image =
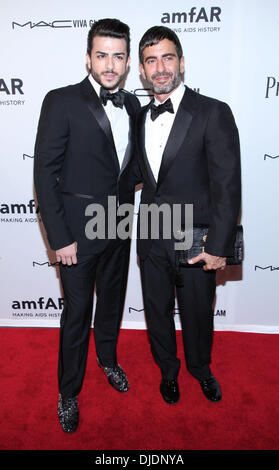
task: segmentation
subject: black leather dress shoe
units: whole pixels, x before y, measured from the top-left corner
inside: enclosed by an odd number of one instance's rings
[[[125,373],[119,364],[113,367],[108,367],[102,366],[102,365],[99,360],[100,359],[97,359],[99,367],[102,368],[106,375],[111,386],[116,390],[120,392],[127,392],[129,389],[129,385],[127,377]]]
[[[214,376],[210,376],[207,380],[200,381],[200,385],[203,392],[207,399],[213,402],[217,402],[221,400],[222,396],[220,385]]]
[[[164,400],[169,404],[173,404],[177,403],[180,397],[179,389],[177,380],[173,379],[173,380],[164,379],[163,377],[161,384],[160,385],[160,391]]]
[[[79,419],[78,397],[76,397],[65,399],[64,400],[60,393],[58,403],[58,415],[61,426],[64,432],[71,433],[77,430]]]

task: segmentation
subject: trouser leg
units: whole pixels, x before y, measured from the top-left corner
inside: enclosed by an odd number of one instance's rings
[[[85,372],[87,358],[90,329],[92,317],[93,297],[96,272],[96,255],[89,256],[79,256],[77,265],[67,266],[61,265],[60,272],[64,296],[64,307],[61,318],[60,329],[59,359],[58,364],[58,380],[60,393],[66,398],[75,396],[80,392]]]
[[[102,254],[99,260],[96,275],[96,285],[97,301],[94,322],[94,333],[97,356],[103,366],[112,367],[117,364],[117,343],[124,305],[128,271],[130,248],[130,240],[113,240]]]
[[[156,244],[156,255],[154,249],[143,262],[141,260],[141,272],[143,295],[144,304],[148,333],[150,341],[152,353],[161,370],[163,377],[170,380],[176,378],[179,372],[180,365],[180,361],[177,357],[176,333],[173,315],[174,315],[175,291],[173,272],[169,262],[165,255],[161,240],[152,243],[154,247]]]
[[[211,361],[211,353],[213,333],[213,303],[216,287],[216,276],[215,271],[205,271],[201,268],[192,267],[181,268],[181,274],[183,278],[183,287],[177,287],[177,296],[182,328],[183,343],[187,368],[192,375],[200,380],[207,379],[211,373],[209,365]]]

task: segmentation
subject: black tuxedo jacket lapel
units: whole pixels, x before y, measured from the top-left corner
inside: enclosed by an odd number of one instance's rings
[[[87,78],[81,82],[81,86],[84,98],[89,109],[96,121],[103,131],[106,137],[109,141],[112,147],[113,155],[113,161],[116,167],[117,172],[119,173],[120,169],[113,136],[109,120],[99,98],[96,93],[88,78]]]
[[[185,91],[177,112],[171,131],[164,150],[157,183],[155,179],[147,157],[145,146],[145,126],[146,116],[151,104],[151,103],[142,109],[139,119],[139,144],[142,151],[143,159],[149,179],[154,187],[158,188],[167,174],[176,157],[178,152],[186,137],[188,132],[194,115],[197,111],[197,106],[195,96],[189,93],[189,89],[185,86]]]
[[[129,116],[129,125],[128,142],[124,157],[120,171],[119,177],[120,177],[127,165],[132,155],[132,145],[134,129],[133,118],[135,114],[135,110],[129,98],[128,94],[125,94],[125,96],[124,105]],[[126,93],[125,90],[123,91]]]
[[[187,87],[185,87],[185,91],[174,120],[172,128],[163,153],[162,160],[159,172],[157,186],[158,188],[162,182],[167,174],[176,157],[179,150],[188,133],[192,120],[193,116],[196,111],[196,107],[193,101],[193,97],[187,92]]]
[[[146,116],[149,109],[151,105],[151,101],[146,107],[142,108],[141,112],[139,116],[139,121],[138,126],[139,134],[138,138],[139,146],[142,152],[143,160],[146,171],[150,181],[154,187],[155,189],[157,185],[157,184],[152,170],[150,166],[146,151],[145,144],[145,128]]]

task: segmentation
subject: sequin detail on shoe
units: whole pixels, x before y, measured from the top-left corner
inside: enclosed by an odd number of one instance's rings
[[[79,421],[79,417],[78,398],[76,397],[65,399],[62,398],[61,394],[59,394],[58,407],[58,415],[61,426],[64,432],[71,433],[77,429]]]
[[[115,389],[120,392],[127,392],[129,389],[129,385],[126,374],[125,373],[119,364],[117,366],[111,367],[105,367],[100,364],[99,359],[98,361],[99,367],[101,367],[105,373],[111,386]]]

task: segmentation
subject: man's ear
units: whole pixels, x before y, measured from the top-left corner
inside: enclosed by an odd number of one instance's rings
[[[180,60],[180,73],[183,74],[185,70],[185,61],[183,55]]]
[[[88,53],[86,55],[86,59],[87,67],[90,72],[91,69],[91,59]]]
[[[146,79],[146,77],[143,65],[140,63],[139,66],[140,72],[143,78]]]
[[[126,71],[130,65],[131,58],[129,57],[128,57],[126,65]]]

